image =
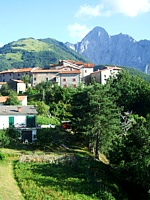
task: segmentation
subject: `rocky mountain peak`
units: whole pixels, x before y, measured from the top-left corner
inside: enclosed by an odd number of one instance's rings
[[[121,33],[111,36],[107,33],[105,29],[101,27],[96,27],[90,31],[81,41],[73,45],[74,50],[79,53],[81,54],[96,65],[102,64],[105,65],[105,64],[123,66],[132,67],[144,72],[150,73],[149,67],[146,66],[150,66],[150,41],[146,40],[137,41],[129,35]]]

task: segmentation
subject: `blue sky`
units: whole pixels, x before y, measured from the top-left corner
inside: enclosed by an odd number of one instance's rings
[[[85,35],[95,27],[98,26],[102,27],[111,35],[115,35],[121,33],[129,35],[138,41],[142,39],[150,40],[150,0],[0,0],[0,46],[19,39],[24,38],[32,37],[36,39],[45,38],[53,38],[59,41],[63,42],[67,42],[75,43],[81,41]]]

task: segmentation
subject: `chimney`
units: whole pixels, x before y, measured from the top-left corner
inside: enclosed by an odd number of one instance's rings
[[[21,106],[18,106],[18,112],[21,112]]]

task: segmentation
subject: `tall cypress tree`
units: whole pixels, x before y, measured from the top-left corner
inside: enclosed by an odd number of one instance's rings
[[[95,157],[99,159],[99,150],[102,149],[106,151],[106,144],[108,145],[113,136],[113,133],[118,129],[120,121],[119,116],[119,112],[117,109],[112,97],[109,92],[109,86],[105,85],[105,86],[95,83],[92,84],[92,85],[85,88],[81,91],[78,93],[74,95],[73,99],[72,108],[72,112],[73,118],[72,120],[75,125],[75,130],[81,134],[86,134],[89,138],[89,143],[95,150]]]

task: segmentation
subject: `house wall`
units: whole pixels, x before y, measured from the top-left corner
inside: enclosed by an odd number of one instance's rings
[[[93,68],[86,68],[84,67],[80,69],[81,75],[80,73],[81,78],[80,76],[81,80],[81,81],[85,82],[86,81],[86,77],[90,75],[92,72],[93,74]]]
[[[94,79],[96,79],[94,80],[98,83],[101,83],[101,72],[100,71],[96,71],[96,72],[91,74],[91,80]]]
[[[4,73],[0,74],[0,81],[3,82],[7,82],[12,79],[13,79],[13,73]]]
[[[21,105],[23,106],[27,106],[27,96],[22,100]]]
[[[11,115],[2,115],[4,116],[0,116],[0,129],[5,129],[9,128],[9,117],[11,117]],[[26,116],[18,115],[16,116],[14,116],[14,126],[16,127],[22,124],[24,124],[25,127],[26,125]]]
[[[52,73],[54,72],[44,72],[46,73],[43,72],[39,73],[41,72],[34,73],[33,71],[32,80],[32,85],[34,86],[42,82],[42,81],[47,82],[47,81],[51,81],[56,77],[57,73],[56,72]]]
[[[96,82],[101,84],[105,84],[107,80],[110,76],[115,76],[120,70],[115,69],[111,68],[107,69],[105,69],[97,71],[91,74],[91,79],[93,79],[94,78]]]
[[[60,86],[63,87],[70,87],[68,86],[77,87],[79,85],[80,81],[80,74],[61,74],[60,77]]]
[[[24,83],[17,83],[17,93],[19,94],[21,92],[25,92],[26,90],[26,84]]]

